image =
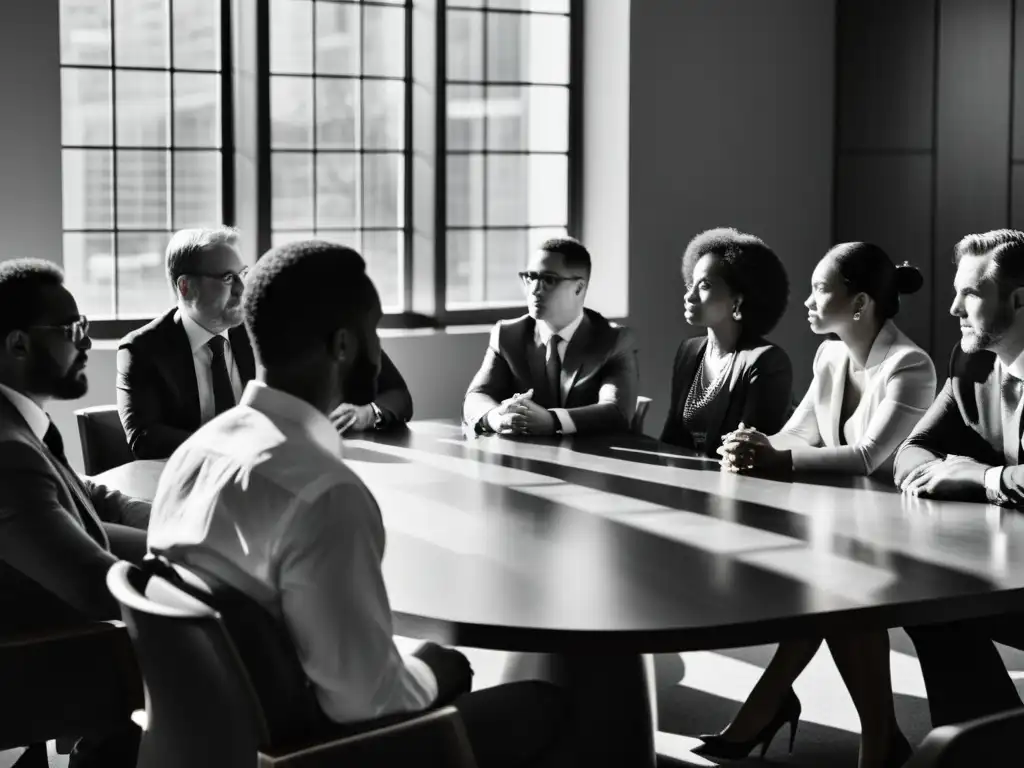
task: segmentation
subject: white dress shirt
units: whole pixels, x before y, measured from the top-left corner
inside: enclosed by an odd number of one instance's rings
[[[546,347],[552,336],[557,333],[561,339],[557,346],[557,351],[560,361],[564,363],[566,351],[573,336],[583,320],[584,314],[581,310],[579,315],[571,322],[560,330],[556,330],[547,322],[543,320],[537,320],[535,324],[535,339],[537,343]],[[576,432],[576,427],[566,408],[560,408],[550,409],[555,415],[559,422],[563,434],[572,434]]]
[[[0,383],[0,393],[6,396],[23,418],[35,436],[42,441],[49,427],[51,420],[48,414],[33,400],[25,395],[10,388]]]
[[[402,657],[393,640],[392,617],[381,569],[386,536],[378,506],[366,487],[341,458],[341,440],[330,421],[308,403],[254,380],[247,385],[239,405],[200,428],[175,451],[160,478],[148,531],[148,546],[210,574],[257,600],[284,622],[325,714],[336,722],[350,722],[427,708],[438,696],[438,683],[430,667],[416,657]]]
[[[855,372],[862,384],[860,401],[844,424],[840,424],[844,395],[848,374],[855,363],[851,360],[848,347],[842,341],[825,341],[820,346],[814,359],[814,377],[801,403],[779,433],[769,439],[774,448],[791,450],[793,469],[808,471],[826,471],[859,475],[891,473],[894,454],[933,402],[936,388],[936,373],[930,357],[888,320],[876,336],[863,369]]]
[[[986,470],[984,476],[984,483],[988,500],[994,503],[1003,503],[1007,500],[1001,489],[1001,474],[1005,466],[996,466]],[[997,380],[1002,381],[1004,376],[1009,375],[1019,380],[1024,380],[1024,352],[1008,366],[997,356],[994,364]],[[1019,436],[1004,429],[1004,457],[1006,464],[1013,466],[1017,464]],[[1019,424],[1024,408],[1024,397],[1017,406],[1014,422]]]
[[[219,335],[229,342],[224,346],[226,364],[235,401],[239,401],[243,388],[241,375],[235,362],[227,330],[217,334],[212,333],[200,325],[183,310],[180,314],[183,327],[188,337],[192,352],[198,390],[201,423],[205,423],[214,417],[216,408],[213,389],[212,370],[213,351],[207,346],[210,339],[215,335]]]

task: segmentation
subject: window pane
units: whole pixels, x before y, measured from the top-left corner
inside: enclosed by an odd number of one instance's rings
[[[113,236],[107,233],[65,233],[63,239],[63,267],[68,288],[74,295],[80,312],[92,318],[111,317],[114,313],[114,259]]]
[[[488,0],[488,6],[493,9],[504,9],[534,11],[561,13],[569,14],[569,0]]]
[[[169,17],[167,0],[114,0],[115,66],[169,67]]]
[[[530,254],[527,230],[489,230],[486,234],[485,291],[486,301],[496,303],[523,304],[524,300],[522,284],[515,274],[527,264]]]
[[[484,14],[479,12],[464,12],[452,11],[447,14],[447,76],[449,80],[464,80],[479,81],[483,79]]]
[[[400,150],[404,148],[405,132],[404,106],[405,83],[401,81],[379,81],[365,80],[363,84],[363,147],[369,149],[389,149]]]
[[[447,160],[447,222],[449,226],[481,226],[485,224],[484,213],[484,157],[480,155],[450,155]]]
[[[315,237],[321,239],[348,247],[359,252],[362,256],[362,233],[358,230],[322,230],[317,231]]]
[[[359,155],[352,153],[322,153],[317,155],[317,225],[321,228],[354,228],[359,226],[359,212],[358,208],[359,194],[358,184],[359,164]]]
[[[308,0],[271,0],[270,13],[270,71],[274,73],[311,73],[313,61],[312,55],[313,3]]]
[[[487,158],[487,224],[493,226],[514,226],[519,225],[548,226],[563,226],[568,220],[567,202],[568,172],[566,156],[524,155],[492,155]]]
[[[447,90],[447,140],[449,150],[479,150],[484,148],[484,119],[485,107],[483,86],[469,85],[448,85]]]
[[[404,227],[404,179],[403,156],[399,154],[368,154],[363,156],[363,200],[364,212],[363,225],[369,227]]]
[[[313,157],[311,153],[280,152],[272,154],[272,194],[271,209],[272,227],[301,229],[313,227]]]
[[[362,254],[367,264],[367,272],[377,288],[382,306],[386,308],[398,308],[401,304],[400,291],[401,287],[400,274],[402,267],[402,254],[404,250],[404,233],[400,230],[395,231],[365,231],[362,238],[363,242]]]
[[[316,237],[312,231],[273,231],[271,235],[271,247],[278,247],[292,242],[309,239]]]
[[[494,13],[488,14],[487,65],[487,79],[494,81],[508,81],[567,84],[569,79],[569,19],[563,16],[531,15]]]
[[[313,78],[287,77],[271,77],[271,147],[276,148],[308,148],[313,146]]]
[[[146,72],[118,70],[116,74],[116,138],[118,145],[129,146],[164,147],[169,146],[169,108],[169,72]]]
[[[63,225],[67,229],[113,228],[113,153],[108,150],[64,150],[62,155]]]
[[[488,91],[487,116],[487,137],[488,149],[501,150],[521,150],[566,152],[568,148],[568,128],[569,106],[568,89],[563,87],[489,86]]]
[[[205,74],[175,73],[174,78],[174,145],[182,147],[193,147],[216,148],[221,147],[220,74]]]
[[[222,208],[221,153],[217,151],[176,151],[174,155],[174,204],[173,225],[175,229],[200,226],[214,226],[223,222]]]
[[[480,230],[450,230],[446,236],[446,303],[477,303],[485,301],[484,281],[485,243],[484,232]]]
[[[173,53],[174,67],[220,71],[220,20],[219,3],[212,0],[173,0]]]
[[[125,233],[117,234],[117,254],[116,263],[118,286],[118,315],[122,317],[152,317],[172,303],[172,294],[167,280],[165,268],[165,249],[171,235],[167,232]]]
[[[61,101],[62,119],[62,142],[66,145],[100,145],[109,146],[113,144],[112,127],[111,75],[109,70],[101,70],[66,68],[62,71]]]
[[[405,77],[405,8],[386,8],[368,5],[363,7],[364,18],[363,41],[363,74],[375,76]]]
[[[165,230],[169,227],[168,212],[169,153],[164,151],[119,150],[116,159],[117,193],[117,227],[123,229],[136,229]]]
[[[359,81],[328,78],[318,78],[316,82],[316,109],[317,131],[316,139],[318,148],[335,149],[356,149],[358,118],[359,120]]]
[[[70,64],[110,65],[111,32],[110,27],[109,0],[60,0],[61,56],[61,64]]]
[[[316,72],[322,74],[359,75],[360,48],[359,5],[347,3],[316,2]]]

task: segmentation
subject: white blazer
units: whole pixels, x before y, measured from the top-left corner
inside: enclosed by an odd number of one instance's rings
[[[892,457],[934,400],[937,375],[930,357],[891,322],[887,320],[873,342],[864,371],[865,378],[861,400],[844,425],[839,424],[850,361],[849,350],[843,342],[828,340],[820,345],[813,364],[814,377],[802,401],[781,431],[769,440],[775,448],[792,450],[793,469],[804,471],[827,471],[860,475],[888,472],[891,477]],[[840,442],[840,428],[846,444]]]

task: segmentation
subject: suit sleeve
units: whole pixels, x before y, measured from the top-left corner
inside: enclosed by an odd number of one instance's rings
[[[681,425],[682,409],[684,405],[684,399],[687,393],[682,391],[683,387],[682,376],[682,365],[687,342],[683,341],[678,347],[673,365],[669,411],[660,438],[662,442],[677,445],[682,444]]]
[[[190,436],[190,432],[162,423],[162,410],[157,383],[159,374],[149,360],[132,343],[120,347],[117,354],[117,402],[119,414],[130,449],[137,459],[165,459]]]
[[[894,464],[894,481],[898,487],[912,470],[923,463],[952,454],[989,458],[992,448],[965,422],[954,393],[955,380],[951,358],[949,376],[934,402],[921,419],[897,452]]]
[[[83,478],[83,482],[100,519],[104,522],[117,524],[145,531],[148,526],[151,506],[150,502],[140,499],[129,497],[115,490]]]
[[[91,620],[104,620],[119,617],[119,608],[106,587],[106,573],[117,559],[86,533],[60,502],[57,483],[44,459],[29,446],[13,442],[0,444],[0,528],[0,559],[35,582]]]
[[[500,348],[500,339],[501,323],[495,325],[491,332],[487,349],[481,366],[473,378],[464,399],[463,410],[464,424],[473,425],[489,411],[501,402],[514,394],[515,381],[511,369]]]
[[[566,409],[579,434],[622,431],[629,430],[635,408],[639,385],[638,351],[634,335],[628,328],[620,328],[618,341],[612,354],[601,369],[597,404]]]
[[[779,347],[772,346],[759,355],[750,366],[742,412],[742,423],[748,426],[754,427],[764,434],[773,434],[781,428],[791,400],[793,375],[792,366],[787,354]]]
[[[413,417],[413,401],[407,385],[400,372],[387,354],[382,351],[381,358],[381,368],[377,384],[378,393],[374,401],[381,412],[383,429],[406,423]]]

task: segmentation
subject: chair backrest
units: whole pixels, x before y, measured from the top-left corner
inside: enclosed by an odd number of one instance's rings
[[[121,604],[122,614],[134,644],[145,684],[148,721],[139,764],[152,768],[252,768],[260,744],[267,742],[267,727],[253,686],[218,613],[159,576],[153,576],[127,562],[117,562],[107,574],[108,588]]]
[[[644,396],[637,396],[635,410],[631,425],[631,431],[636,434],[643,434],[643,429],[644,421],[652,400],[651,398]]]
[[[124,464],[133,461],[134,457],[128,445],[116,405],[104,405],[77,409],[75,413],[77,420],[85,470],[85,475],[94,475]]]
[[[904,768],[973,768],[978,765],[990,768],[999,768],[1019,765],[1021,761],[1019,740],[1021,730],[1024,725],[1024,708],[1019,708],[962,723],[938,727],[929,733]]]

